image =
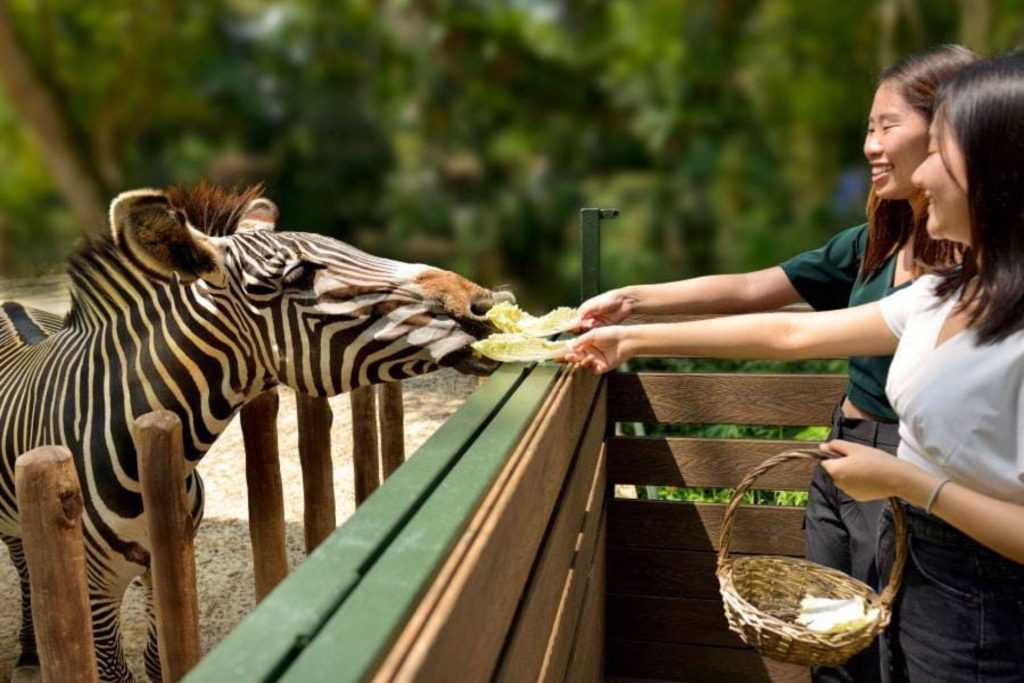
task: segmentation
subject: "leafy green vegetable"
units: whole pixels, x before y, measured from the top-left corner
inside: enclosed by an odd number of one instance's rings
[[[478,352],[490,358],[503,362],[530,362],[550,359],[568,352],[568,341],[551,342],[537,337],[531,337],[517,333],[498,333],[480,341],[474,342],[471,346]]]
[[[579,318],[576,309],[568,307],[559,307],[539,318],[533,316],[523,311],[516,305],[506,302],[502,302],[490,309],[485,317],[495,325],[502,333],[515,334],[520,334],[532,337],[547,337],[556,334],[573,330],[579,325]]]

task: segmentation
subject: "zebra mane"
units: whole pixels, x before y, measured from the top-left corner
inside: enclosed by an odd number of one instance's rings
[[[176,185],[167,188],[165,192],[172,206],[184,212],[190,224],[197,230],[211,236],[221,237],[234,234],[245,209],[251,201],[263,196],[263,184],[254,185],[239,191],[232,191],[202,181],[197,185],[188,188]]]
[[[168,187],[164,191],[173,207],[184,212],[190,224],[197,230],[211,236],[227,236],[235,233],[244,210],[251,201],[263,195],[262,183],[240,190],[231,191],[202,181],[195,186],[187,187],[176,185]],[[67,270],[71,283],[72,306],[65,319],[65,325],[70,325],[80,320],[83,312],[82,308],[91,297],[85,284],[91,282],[104,264],[116,267],[124,273],[135,269],[128,265],[123,253],[114,245],[113,238],[109,236],[86,243],[69,260]]]

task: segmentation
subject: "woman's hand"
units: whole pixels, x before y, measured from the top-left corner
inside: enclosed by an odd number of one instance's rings
[[[631,356],[626,339],[628,328],[620,326],[598,327],[572,341],[570,352],[558,360],[569,362],[578,362],[585,368],[597,374],[602,374],[615,368]]]
[[[627,295],[621,290],[612,290],[588,299],[579,307],[580,329],[586,331],[599,327],[615,325],[623,321],[632,311],[636,299]]]
[[[821,445],[822,450],[844,456],[821,463],[840,488],[856,500],[868,500],[896,496],[921,509],[933,502],[932,513],[986,546],[1020,564],[1024,564],[1024,506],[991,497],[950,481],[933,500],[933,494],[942,479],[916,466],[873,448],[844,441],[833,441]]]
[[[846,441],[829,441],[820,445],[822,451],[844,457],[821,461],[821,465],[851,499],[858,501],[871,501],[900,495],[900,484],[907,474],[906,469],[911,466],[887,453],[863,444]]]

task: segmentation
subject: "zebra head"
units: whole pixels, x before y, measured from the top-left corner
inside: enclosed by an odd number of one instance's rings
[[[215,308],[254,334],[254,353],[274,384],[280,382],[306,394],[327,396],[369,384],[427,373],[440,367],[451,367],[465,373],[486,374],[497,366],[472,350],[469,343],[494,331],[484,315],[498,301],[515,301],[511,293],[490,291],[454,273],[421,264],[410,264],[372,256],[339,241],[317,234],[275,231],[278,208],[255,189],[234,195],[203,184],[196,189],[140,190],[124,193],[113,201],[110,212],[115,243],[135,266],[156,280],[193,288]]]

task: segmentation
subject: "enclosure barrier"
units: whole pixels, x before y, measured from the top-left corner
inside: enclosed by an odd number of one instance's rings
[[[16,478],[25,552],[31,573],[33,617],[44,679],[63,681],[97,681],[81,525],[82,498],[71,454],[65,447],[48,446],[24,454],[17,459]],[[141,488],[151,546],[150,558],[161,665],[165,680],[178,681],[201,659],[193,541],[195,531],[186,500],[184,458],[180,419],[172,412],[160,411],[140,416],[134,425]],[[263,599],[287,574],[284,508],[276,425],[279,403],[276,389],[262,394],[241,410],[257,602]],[[305,508],[304,530],[307,553],[313,551],[336,527],[330,436],[332,414],[327,400],[296,395],[297,413]],[[357,390],[353,410],[356,477],[379,482],[378,467],[389,477],[404,461],[402,390],[399,382]],[[380,431],[382,447],[378,458],[377,435],[378,420],[373,401],[375,390],[381,395]],[[379,484],[375,483],[361,491],[364,498]],[[165,482],[180,482],[181,486],[167,486]]]
[[[86,576],[85,554],[81,521],[83,501],[71,454],[65,447],[43,446],[17,457],[15,468],[16,489],[24,552],[28,564],[32,601],[31,608],[43,680],[90,683],[98,680]]]
[[[277,388],[260,395],[241,409],[240,419],[245,451],[250,533],[254,563],[256,600],[260,601],[288,574],[282,477],[280,469],[277,423],[279,404]],[[380,484],[380,471],[387,478],[404,462],[404,427],[403,390],[400,381],[356,389],[350,392],[353,432],[353,460],[356,505],[362,503]],[[302,472],[304,511],[304,539],[307,556],[337,527],[330,433],[334,415],[326,398],[311,397],[296,393],[298,451]]]
[[[263,393],[244,407],[239,415],[244,442],[250,535],[252,548],[256,602],[261,601],[288,573],[285,514],[276,425],[279,407],[279,398],[276,389]]]
[[[20,455],[16,461],[16,488],[23,543],[30,578],[32,615],[43,681],[97,681],[98,676],[93,639],[82,525],[83,500],[72,456],[65,447],[45,446]],[[200,648],[193,539],[195,530],[185,495],[185,461],[180,419],[170,411],[158,411],[141,416],[134,423],[133,434],[139,456],[140,486],[152,550],[149,559],[162,671],[166,681],[178,681],[200,658]],[[166,482],[178,482],[178,486],[168,486]]]
[[[728,630],[714,575],[724,504],[613,498],[614,485],[731,488],[766,457],[809,442],[762,438],[733,439],[614,435],[618,424],[644,424],[656,435],[661,425],[740,424],[773,427],[827,425],[847,380],[840,375],[674,372],[616,373],[600,381],[576,369],[545,364],[504,366],[488,379],[407,463],[190,673],[189,681],[546,680],[596,681],[606,677],[674,681],[808,682],[808,669],[763,659]],[[741,506],[733,526],[732,551],[803,556],[802,508]],[[600,289],[598,254],[600,220],[616,212],[588,208],[581,213],[584,298]],[[808,462],[777,468],[756,483],[759,488],[807,490],[811,472]]]
[[[808,681],[808,669],[761,658],[727,629],[715,575],[716,553],[725,504],[616,499],[609,501],[608,554],[608,675],[633,678],[698,681]],[[639,422],[647,425],[724,424],[783,426],[827,425],[846,384],[845,375],[641,372],[608,376],[609,422]],[[615,436],[607,441],[609,480],[614,484],[732,488],[762,460],[783,450],[807,446],[809,442],[777,439],[749,439]],[[804,556],[803,508],[743,505],[738,513],[731,548],[740,553]],[[813,464],[798,462],[776,468],[755,483],[758,489],[807,490]]]
[[[598,378],[549,364],[538,366],[506,366],[498,370],[373,496],[192,671],[188,680],[356,681],[365,679],[474,680],[493,675],[510,681],[536,674],[554,680],[568,676],[584,680],[602,670],[605,471],[601,452],[605,423]]]
[[[506,365],[488,379],[412,458],[194,670],[188,680],[324,681],[397,680],[600,680],[603,676],[684,681],[808,681],[808,670],[763,659],[727,630],[713,570],[724,508],[722,504],[613,498],[613,485],[733,487],[763,458],[807,441],[614,435],[615,424],[676,425],[715,423],[783,427],[827,424],[847,381],[842,375],[675,372],[619,373],[600,381],[575,369],[545,365]],[[733,529],[734,551],[803,556],[802,508],[742,506]],[[756,486],[767,489],[807,490],[811,468],[803,462],[768,473]]]
[[[181,421],[175,413],[168,411],[156,411],[137,418],[133,430],[139,461],[139,476],[150,546],[150,570],[153,589],[153,602],[158,638],[161,672],[165,680],[173,683],[180,680],[200,659],[199,617],[193,540],[196,523],[190,514],[185,487],[185,462]]]

